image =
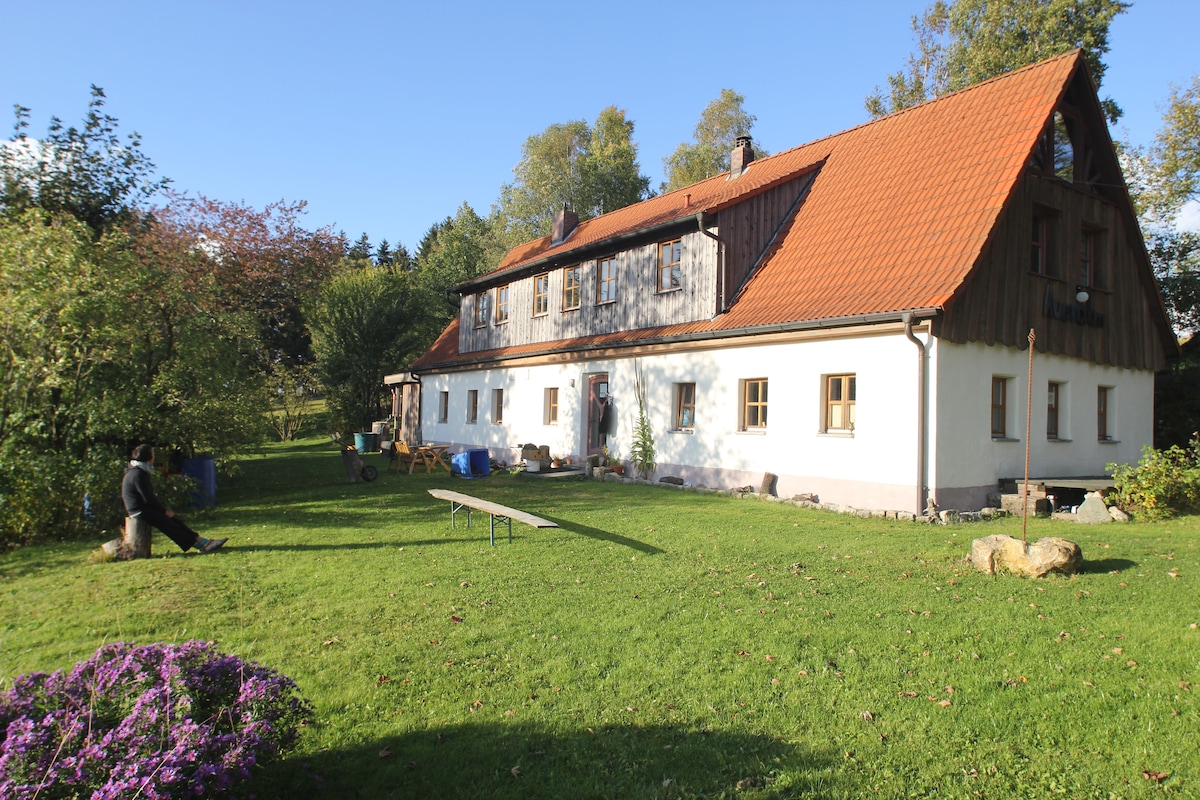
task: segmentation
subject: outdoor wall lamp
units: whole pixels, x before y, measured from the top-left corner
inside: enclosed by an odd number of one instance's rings
[[[1075,299],[1078,304],[1086,304],[1090,298],[1090,294],[1085,286],[1076,286],[1076,290]]]

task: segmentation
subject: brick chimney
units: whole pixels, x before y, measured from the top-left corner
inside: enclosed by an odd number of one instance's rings
[[[551,245],[556,245],[566,240],[577,226],[579,221],[578,214],[568,209],[565,202],[562,209],[556,213],[553,221],[552,238]]]
[[[754,160],[755,156],[750,136],[740,136],[735,139],[735,144],[732,153],[730,174],[729,179],[736,179],[743,173],[748,165]]]

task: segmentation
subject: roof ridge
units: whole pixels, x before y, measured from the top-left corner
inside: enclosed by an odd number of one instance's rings
[[[907,107],[873,119],[866,120],[858,124],[755,160],[765,162],[777,157],[858,131],[866,127],[873,125],[924,109],[946,100],[952,99],[1031,70],[1048,67],[1053,63],[1069,58],[1074,58],[1077,54],[1082,52],[1082,48],[1076,48],[1068,52],[1039,61],[924,101],[915,105]]]

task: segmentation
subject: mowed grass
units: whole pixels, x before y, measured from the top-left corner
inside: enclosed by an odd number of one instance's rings
[[[181,641],[196,637],[290,675],[316,706],[317,720],[282,764],[265,769],[254,787],[261,798],[322,796],[372,798],[613,798],[1096,797],[1200,796],[1200,591],[1200,519],[1094,527],[1031,519],[1029,537],[1059,535],[1080,543],[1087,563],[1083,575],[1036,580],[977,574],[965,560],[973,538],[993,533],[1021,534],[1020,519],[946,527],[872,520],[656,487],[501,476],[480,480],[387,474],[372,484],[348,484],[336,450],[312,438],[242,462],[240,475],[218,486],[219,508],[194,524],[206,535],[231,537],[225,552],[185,556],[156,533],[154,559],[134,563],[89,565],[90,542],[30,547],[0,556],[0,689],[22,672],[67,667],[106,641]],[[454,488],[551,518],[562,527],[538,531],[519,524],[488,547],[486,514],[452,530],[448,504],[428,497],[428,487]]]

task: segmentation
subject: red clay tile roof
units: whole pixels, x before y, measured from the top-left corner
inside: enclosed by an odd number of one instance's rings
[[[560,349],[574,349],[668,337],[942,307],[949,301],[978,259],[1045,126],[1076,70],[1084,70],[1082,54],[1077,50],[817,141],[754,161],[740,179],[729,181],[724,174],[582,223],[569,239],[555,248],[546,236],[513,249],[492,276],[619,235],[726,207],[814,168],[819,170],[809,192],[774,250],[747,282],[726,313],[710,321],[458,355],[458,326],[454,321],[414,368]]]

